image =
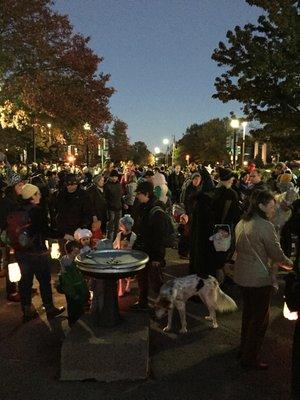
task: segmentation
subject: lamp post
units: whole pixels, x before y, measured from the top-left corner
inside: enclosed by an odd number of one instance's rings
[[[241,161],[242,165],[244,165],[245,149],[245,139],[246,131],[247,121],[243,121],[241,124],[243,128],[242,146],[242,152]]]
[[[168,165],[168,154],[169,148],[168,148],[169,143],[169,139],[165,138],[164,140],[163,138],[163,143],[166,147],[167,145],[165,155],[165,163],[167,167]]]
[[[154,150],[155,156],[156,154],[155,160],[155,164],[157,164],[158,158],[157,156],[160,152],[160,148],[159,147],[155,147]]]
[[[240,124],[238,119],[232,119],[230,123],[230,125],[233,129],[234,130],[233,145],[233,168],[235,171],[236,167],[236,147],[237,131],[238,127],[239,129]]]
[[[88,138],[89,140],[88,136],[88,133],[91,129],[90,124],[86,123],[85,123],[83,127],[87,134],[86,141],[86,163],[88,167],[89,165],[89,149]]]

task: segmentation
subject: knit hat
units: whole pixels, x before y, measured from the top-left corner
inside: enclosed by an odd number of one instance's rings
[[[218,170],[220,181],[227,181],[234,177],[234,174],[232,170],[228,168],[219,167],[219,170]]]
[[[197,177],[201,177],[201,174],[198,172],[194,172],[191,176],[191,180],[192,180]]]
[[[29,199],[38,192],[39,192],[39,188],[36,186],[29,183],[28,183],[24,185],[21,192],[21,195],[24,200],[28,200]]]
[[[84,229],[78,228],[74,233],[74,239],[78,241],[84,238],[91,238],[92,236],[92,232],[90,230],[86,229]]]
[[[119,177],[119,174],[117,170],[115,169],[110,172],[110,177]]]
[[[65,177],[65,182],[67,185],[70,184],[79,184],[77,175],[72,173],[68,173]]]
[[[121,218],[119,222],[123,225],[124,225],[126,229],[131,229],[134,223],[134,221],[130,214],[125,214],[124,217]]]
[[[22,179],[21,175],[13,171],[9,171],[7,175],[7,185],[12,187],[21,182],[22,182],[23,179]]]

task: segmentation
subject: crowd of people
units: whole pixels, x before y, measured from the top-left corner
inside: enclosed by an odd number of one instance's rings
[[[58,290],[66,294],[69,321],[72,325],[88,307],[91,288],[78,271],[74,262],[76,255],[97,248],[102,239],[107,238],[115,249],[133,248],[145,251],[150,257],[146,267],[137,275],[138,299],[131,309],[146,312],[150,306],[148,296],[150,288],[157,296],[164,280],[163,271],[165,264],[167,242],[166,237],[171,237],[170,218],[174,221],[173,228],[178,240],[177,246],[179,257],[189,260],[189,273],[205,278],[209,275],[215,276],[221,284],[229,278],[224,275],[224,266],[229,262],[234,264],[233,281],[242,288],[243,306],[241,342],[239,353],[242,367],[248,369],[266,369],[268,365],[260,361],[260,350],[268,324],[272,289],[278,288],[276,276],[277,268],[298,269],[300,246],[296,245],[296,259],[291,261],[293,239],[300,237],[300,213],[297,178],[285,163],[278,163],[268,178],[264,180],[264,173],[253,165],[237,174],[229,168],[222,166],[211,167],[192,163],[184,171],[179,164],[172,168],[148,166],[144,168],[128,163],[119,168],[109,161],[105,169],[44,164],[32,165],[10,165],[2,153],[0,159],[0,184],[1,188],[0,217],[2,264],[5,270],[13,258],[19,263],[22,278],[18,284],[10,282],[6,273],[7,300],[21,303],[24,321],[29,321],[38,315],[31,302],[34,275],[39,282],[41,296],[48,318],[60,315],[65,309],[53,305],[51,282],[51,264],[46,242],[58,241],[60,249],[62,270]],[[119,296],[130,290],[130,281],[119,283]],[[275,214],[283,212],[285,217],[281,225],[275,223]],[[299,390],[299,372],[294,372],[294,389]],[[295,362],[299,366],[299,359],[295,356]],[[290,193],[295,194],[290,202]]]

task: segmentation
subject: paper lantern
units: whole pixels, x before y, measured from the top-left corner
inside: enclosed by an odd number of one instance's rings
[[[286,319],[293,321],[298,319],[298,312],[291,312],[288,307],[286,303],[284,303],[283,314]]]
[[[52,243],[51,250],[51,258],[54,259],[58,259],[60,256],[59,246],[58,243]]]
[[[20,281],[21,277],[21,272],[18,263],[12,263],[8,264],[8,270],[9,278],[10,282],[16,282]]]

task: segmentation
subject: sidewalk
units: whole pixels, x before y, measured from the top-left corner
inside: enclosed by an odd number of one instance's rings
[[[179,318],[175,314],[173,331],[167,334],[162,332],[165,321],[151,323],[151,375],[146,381],[130,382],[118,382],[109,384],[94,382],[60,382],[59,378],[61,342],[68,329],[66,318],[60,317],[49,323],[41,309],[41,300],[39,295],[34,297],[34,303],[41,312],[40,318],[27,324],[21,324],[20,304],[6,303],[4,290],[4,279],[0,279],[0,400],[52,400],[56,399],[71,400],[81,398],[85,400],[104,399],[150,399],[247,400],[289,400],[291,347],[293,324],[283,318],[281,293],[274,295],[271,316],[271,321],[264,347],[264,358],[270,365],[270,370],[246,372],[240,368],[236,359],[236,349],[239,343],[239,336],[241,317],[241,309],[237,313],[218,316],[220,328],[212,330],[204,319],[206,311],[203,305],[189,302],[187,307],[188,317],[188,334],[179,336]],[[168,255],[168,266],[165,272],[169,275],[181,275],[186,273],[187,264],[177,258],[175,251],[171,250]],[[239,290],[235,285],[226,289],[227,293],[233,297],[240,306]],[[64,304],[64,297],[53,290],[56,304]],[[134,301],[133,297],[128,297],[121,301],[128,302]]]

